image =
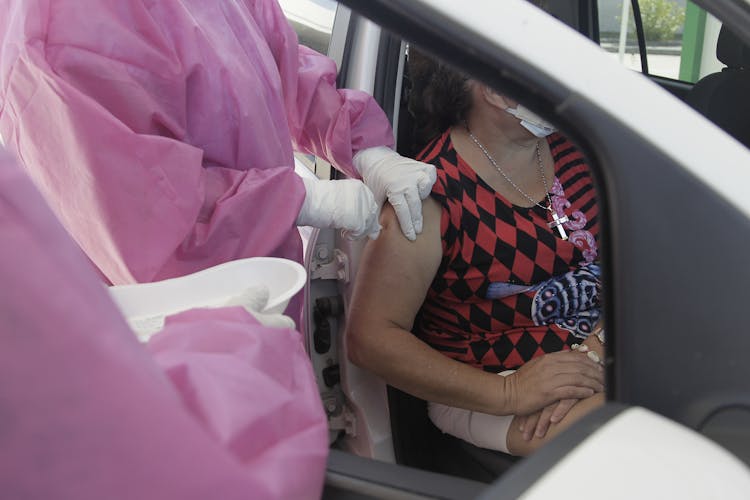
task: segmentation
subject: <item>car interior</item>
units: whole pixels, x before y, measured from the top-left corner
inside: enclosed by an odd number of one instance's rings
[[[440,432],[428,419],[425,402],[389,386],[379,403],[386,408],[390,429],[383,434],[393,449],[393,458],[398,464],[486,483],[492,482],[520,460],[515,457],[479,448]],[[639,56],[639,70],[648,76],[651,80],[690,105],[750,148],[750,123],[750,102],[745,98],[750,88],[748,69],[750,62],[750,47],[725,27],[719,30],[716,57],[723,67],[697,80],[695,84],[689,81],[649,73],[645,33],[638,2],[634,0],[629,11],[633,18],[633,43]],[[330,283],[319,283],[324,288],[309,295],[312,311],[309,324],[309,351],[329,356],[325,364],[317,366],[324,403],[332,424],[331,437],[333,449],[341,448],[366,456],[372,456],[371,450],[358,449],[357,444],[347,443],[347,438],[358,432],[352,419],[341,410],[347,404],[339,386],[358,373],[341,358],[344,354],[340,334],[345,318],[346,291],[340,295],[338,287]],[[408,43],[389,31],[380,34],[377,69],[373,94],[391,119],[397,136],[397,150],[404,156],[414,157],[421,147],[415,134],[416,119],[409,107],[409,93],[416,84],[409,72],[408,56],[410,48]],[[548,12],[596,43],[602,42],[597,0],[548,1]],[[334,256],[327,255],[322,261],[338,264],[314,264],[311,269],[311,279],[331,277],[342,278],[349,284],[356,278],[357,256],[363,243],[343,243],[335,241],[335,235],[321,233],[317,236],[326,248],[336,248]],[[372,407],[358,410],[355,416],[361,422],[382,409]],[[533,96],[534,92],[511,83],[510,93]],[[360,428],[359,432],[371,432],[371,442],[379,442],[378,430]],[[342,75],[351,62],[351,53],[345,53],[342,63]],[[307,250],[313,261],[317,246]],[[737,421],[747,417],[744,412]],[[330,362],[331,356],[339,362]]]
[[[686,101],[693,107],[745,145],[750,148],[750,101],[747,97],[750,86],[750,46],[745,45],[740,38],[724,25],[720,31],[716,49],[716,56],[726,67],[718,72],[707,75],[698,81],[688,93]]]

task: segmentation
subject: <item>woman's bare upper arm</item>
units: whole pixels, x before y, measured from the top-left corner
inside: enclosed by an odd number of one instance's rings
[[[401,232],[395,213],[388,203],[384,206],[381,216],[382,231],[376,240],[367,243],[359,265],[356,283],[350,311],[350,325],[356,325],[358,330],[363,328],[389,326],[411,330],[415,316],[422,304],[437,271],[442,257],[442,246],[440,232],[441,206],[429,196],[423,203],[424,230],[413,242],[406,239]]]
[[[423,203],[424,229],[413,243],[403,236],[391,208],[385,208],[382,219],[383,229],[378,239],[368,243],[360,263],[353,297],[349,307],[346,336],[347,356],[353,363],[378,375],[391,385],[422,399],[492,413],[506,410],[502,405],[502,378],[445,356],[411,333],[415,317],[423,302],[442,260],[442,245],[440,231],[442,209],[436,201],[428,199]]]

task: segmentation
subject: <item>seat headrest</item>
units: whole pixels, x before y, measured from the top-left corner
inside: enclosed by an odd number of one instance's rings
[[[750,68],[750,46],[746,45],[740,38],[733,33],[724,25],[720,28],[716,51],[717,59],[726,65],[730,68]]]

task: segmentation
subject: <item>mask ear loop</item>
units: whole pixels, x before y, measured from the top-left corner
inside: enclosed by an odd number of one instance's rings
[[[520,105],[515,106],[517,107],[512,108],[508,105],[504,110],[504,111],[518,120],[520,121],[522,125],[529,122],[526,119],[521,116],[519,116],[520,113],[518,109]]]
[[[518,119],[520,120],[522,119],[518,117],[518,107],[512,108],[509,106],[507,106],[504,110],[505,112]]]
[[[518,109],[522,107],[519,103],[515,108],[506,107],[504,111],[519,120],[521,125],[528,130],[535,136],[539,138],[543,138],[555,132],[556,128],[534,113],[529,110],[529,114],[533,115],[529,117],[519,116],[524,114]]]

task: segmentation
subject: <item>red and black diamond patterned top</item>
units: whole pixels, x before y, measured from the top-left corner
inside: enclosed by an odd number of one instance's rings
[[[587,268],[597,258],[598,212],[593,181],[583,155],[563,136],[555,133],[547,138],[555,164],[554,186],[551,190],[553,205],[571,219],[565,226],[570,236],[566,242],[548,227],[549,212],[539,207],[524,208],[513,205],[487,185],[458,154],[447,132],[431,142],[419,156],[421,160],[437,166],[437,179],[431,195],[442,205],[441,231],[444,257],[417,319],[415,332],[430,345],[452,358],[494,372],[517,368],[534,357],[566,348],[580,340],[582,334],[565,327],[564,323],[540,322],[532,311],[540,283]],[[597,301],[595,317],[599,314]]]

